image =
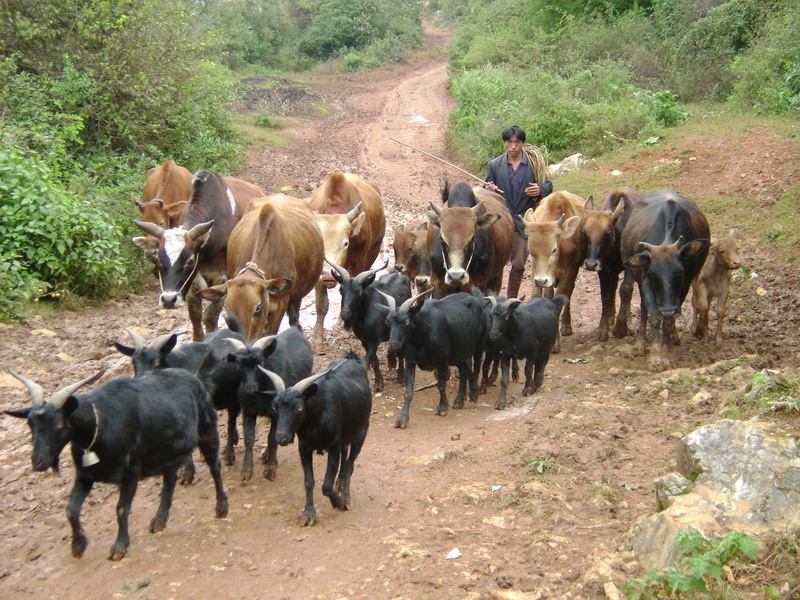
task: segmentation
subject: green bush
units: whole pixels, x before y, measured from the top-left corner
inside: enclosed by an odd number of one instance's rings
[[[274,115],[266,111],[262,111],[253,115],[255,126],[266,129],[274,129],[280,127],[280,122],[278,118]]]

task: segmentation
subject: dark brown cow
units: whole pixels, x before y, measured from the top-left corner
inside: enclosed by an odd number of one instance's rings
[[[580,234],[585,217],[584,200],[580,197],[565,191],[559,191],[549,195],[542,200],[536,210],[529,209],[524,216],[526,234],[528,238],[528,247],[532,261],[532,296],[541,296],[545,294],[549,297],[562,294],[571,299],[580,265],[584,257],[585,249],[583,238]],[[572,335],[570,301],[561,312],[561,326],[552,353],[560,352],[561,335]]]
[[[716,310],[717,324],[715,339],[715,345],[721,346],[723,324],[725,317],[731,278],[733,271],[741,267],[737,242],[733,229],[728,237],[722,238],[711,243],[708,256],[700,273],[693,283],[693,296],[694,316],[692,328],[696,338],[703,339],[708,331],[709,311],[712,300],[716,298]]]
[[[669,361],[664,349],[669,346],[677,317],[694,278],[699,274],[708,253],[709,229],[707,221],[693,201],[668,189],[642,197],[643,206],[633,213],[623,233],[621,247],[623,262],[631,280],[638,284],[641,300],[641,318],[640,335],[637,350],[645,352],[648,324],[653,339],[649,361],[653,367],[660,368],[667,366]],[[619,319],[626,319],[632,295],[632,285],[626,285],[627,277],[620,289],[621,305]]]
[[[148,250],[156,252],[157,265],[161,287],[159,302],[160,308],[175,309],[186,304],[192,324],[194,341],[202,341],[204,337],[203,324],[208,332],[215,331],[222,306],[219,302],[211,303],[203,316],[201,299],[193,293],[189,294],[190,288],[205,289],[210,284],[222,283],[227,277],[227,246],[229,235],[243,214],[246,206],[252,198],[264,196],[264,192],[255,185],[230,177],[224,178],[209,171],[200,171],[194,175],[192,183],[192,196],[178,227],[165,229],[151,223],[134,221],[148,236],[133,238],[134,243]]]
[[[638,200],[643,194],[631,188],[625,187],[614,190],[603,199],[595,210],[591,195],[585,204],[585,220],[582,231],[586,252],[586,257],[583,264],[587,271],[597,272],[600,285],[602,312],[599,326],[597,331],[600,342],[608,340],[610,327],[615,323],[616,293],[619,282],[619,275],[624,269],[622,262],[620,249],[622,233],[633,211],[639,206]]]
[[[281,320],[288,310],[289,322],[293,327],[298,324],[301,299],[313,289],[321,273],[324,254],[323,240],[314,216],[306,202],[281,194],[253,199],[229,238],[227,264],[230,281],[198,292],[207,300],[219,300],[224,298],[226,309],[237,318],[247,342],[259,339],[264,335],[277,333]]]
[[[429,261],[429,253],[426,242],[428,233],[428,221],[416,220],[407,225],[401,224],[395,228],[393,246],[395,261],[394,267],[395,271],[408,277],[410,281],[416,283],[419,275],[423,276],[418,285],[423,285],[422,292],[429,287],[430,266]]]
[[[472,187],[460,182],[451,188],[446,184],[441,195],[446,204],[443,208],[431,202],[428,215],[433,228],[429,233],[431,272],[431,283],[438,299],[456,292],[469,292],[476,286],[484,293],[488,290],[498,290],[502,284],[503,268],[510,256],[514,229],[512,218],[501,196],[480,187]]]
[[[380,252],[385,231],[385,218],[383,206],[378,188],[354,174],[337,172],[331,175],[312,195],[308,200],[309,205],[316,214],[316,219],[324,241],[326,260],[344,268],[353,276],[369,269]],[[334,287],[336,283],[332,276],[325,272],[316,287],[316,309],[317,317],[313,335],[315,343],[320,344],[324,335],[324,319],[328,310],[327,289]]]
[[[176,227],[179,223],[184,210],[190,198],[192,190],[192,175],[189,170],[176,164],[173,160],[167,160],[163,164],[148,171],[144,189],[140,199],[133,195],[133,201],[141,213],[141,221],[153,223],[164,229]]]

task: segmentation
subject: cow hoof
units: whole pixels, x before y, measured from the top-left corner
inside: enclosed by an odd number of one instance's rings
[[[627,325],[623,326],[615,326],[612,333],[615,338],[621,339],[630,335],[629,329],[628,329]]]
[[[109,558],[109,560],[116,561],[122,560],[126,556],[127,552],[127,546],[123,547],[119,546],[116,544],[112,546]]]
[[[276,479],[277,471],[277,464],[269,464],[264,470],[264,477],[270,481],[274,481]]]
[[[609,337],[608,331],[603,330],[605,331],[599,331],[597,337],[600,342],[603,342],[608,341]]]
[[[524,396],[530,396],[534,394],[536,390],[533,386],[529,387],[525,387],[522,392]]]
[[[443,409],[438,407],[435,413],[438,416],[444,417],[447,415],[449,407]]]
[[[306,526],[311,526],[315,525],[316,521],[316,514],[303,513],[300,517],[300,525],[305,527]]]
[[[72,542],[71,549],[72,556],[75,558],[80,558],[84,555],[85,551],[88,546],[88,540],[82,535]]]
[[[252,477],[253,471],[252,467],[248,467],[250,468],[243,468],[242,472],[241,473],[241,482],[245,482],[249,481]]]
[[[561,335],[565,336],[569,336],[573,334],[573,330],[572,330],[571,326],[563,326],[561,330]]]
[[[166,522],[161,520],[155,517],[150,523],[149,532],[152,533],[158,533],[162,531],[166,528]]]
[[[551,351],[551,354],[557,354],[561,352],[560,344],[559,344],[555,346],[554,346]]]
[[[460,402],[454,402],[452,408],[457,410],[459,409],[463,409],[464,405],[464,402],[462,401]]]
[[[181,472],[178,480],[181,485],[189,485],[193,482],[195,474],[194,468],[185,467]]]
[[[395,428],[403,429],[407,428],[408,422],[401,419],[398,419],[395,424]]]
[[[498,410],[504,410],[507,404],[505,400],[498,400],[495,404],[495,409]]]
[[[229,508],[227,501],[219,503],[215,506],[215,514],[217,518],[223,518],[227,517]]]
[[[235,452],[232,448],[229,450],[226,449],[226,451],[224,455],[224,463],[228,466],[234,465],[235,463]]]

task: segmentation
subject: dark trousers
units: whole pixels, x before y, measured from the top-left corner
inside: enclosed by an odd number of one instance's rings
[[[514,298],[518,297],[519,288],[525,271],[525,266],[529,253],[528,251],[527,240],[523,238],[515,230],[510,259],[511,269],[509,275],[507,291],[507,298]]]

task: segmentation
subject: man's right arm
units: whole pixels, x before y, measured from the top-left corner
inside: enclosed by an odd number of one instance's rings
[[[496,175],[494,165],[494,160],[490,160],[487,166],[487,171],[485,180],[487,183],[484,187],[494,192],[498,189],[496,183]]]

